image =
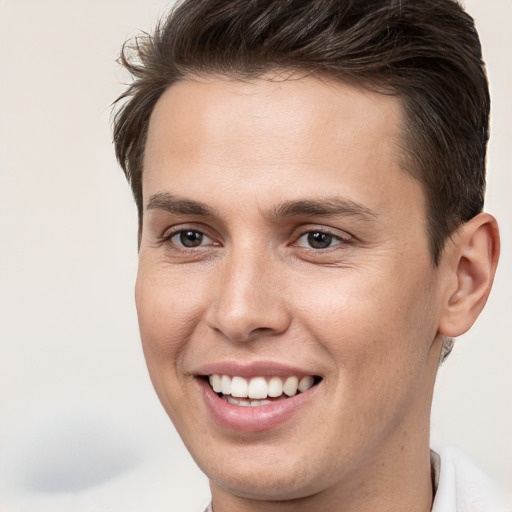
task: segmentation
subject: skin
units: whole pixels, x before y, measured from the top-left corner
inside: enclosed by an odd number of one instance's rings
[[[246,81],[203,77],[175,84],[162,95],[152,114],[147,141],[143,175],[144,209],[136,299],[144,352],[156,393],[195,460],[210,480],[215,512],[270,510],[319,511],[428,511],[433,503],[429,459],[429,421],[432,395],[443,336],[456,336],[469,328],[485,303],[497,262],[498,238],[495,219],[483,213],[468,223],[449,241],[437,268],[431,261],[425,227],[425,202],[421,185],[402,169],[401,131],[402,115],[399,99],[312,77],[284,81],[260,80]],[[214,422],[204,402],[196,374],[201,366],[221,361],[286,363],[323,378],[310,399],[284,423],[258,432],[236,432]],[[306,200],[324,204],[344,200],[344,212],[320,214],[299,209],[283,212],[282,204]],[[204,234],[200,246],[189,248],[181,246],[180,229]],[[311,248],[307,233],[324,232],[332,237],[329,248]],[[210,211],[176,212],[176,200],[198,201]]]

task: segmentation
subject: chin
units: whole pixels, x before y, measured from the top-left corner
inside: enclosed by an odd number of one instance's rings
[[[277,501],[299,499],[304,498],[318,493],[320,489],[309,482],[307,476],[303,474],[298,474],[290,473],[283,476],[282,471],[268,471],[268,466],[263,469],[245,471],[242,473],[224,473],[220,475],[206,475],[209,477],[212,487],[218,487],[231,494],[240,497],[257,500],[268,501]]]
[[[298,453],[296,442],[293,447],[282,446],[281,450],[282,456],[278,456],[276,448],[270,445],[264,446],[256,446],[245,450],[239,446],[231,450],[219,450],[215,454],[209,451],[196,454],[192,449],[191,452],[199,467],[208,476],[213,493],[215,487],[236,496],[257,500],[279,501],[303,498],[317,494],[330,484],[329,474],[337,474],[335,470],[323,474],[317,473],[318,461],[314,461],[314,457],[305,453]]]

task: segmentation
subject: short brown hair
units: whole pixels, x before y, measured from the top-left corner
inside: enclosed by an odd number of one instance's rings
[[[433,263],[437,264],[446,240],[454,230],[482,210],[485,185],[485,167],[490,103],[487,79],[482,58],[480,42],[472,19],[455,0],[183,0],[159,23],[153,34],[141,36],[131,45],[124,45],[120,60],[135,79],[117,101],[118,107],[114,117],[114,138],[116,155],[130,183],[142,222],[142,179],[144,150],[150,116],[158,99],[167,88],[178,81],[200,75],[219,75],[238,78],[256,78],[273,71],[288,70],[328,77],[399,97],[407,120],[403,128],[405,147],[405,169],[422,183],[427,199],[427,229]]]

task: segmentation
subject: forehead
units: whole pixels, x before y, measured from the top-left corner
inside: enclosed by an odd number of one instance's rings
[[[170,87],[158,101],[151,116],[144,160],[143,189],[145,201],[152,194],[170,186],[178,189],[188,186],[193,175],[196,189],[203,180],[210,186],[230,182],[231,186],[251,188],[255,190],[279,183],[280,188],[293,196],[294,189],[299,196],[326,195],[335,181],[344,187],[342,193],[359,202],[361,193],[372,195],[378,203],[384,184],[392,188],[395,181],[410,180],[410,176],[401,169],[402,152],[401,145],[402,110],[397,97],[380,94],[339,82],[311,77],[278,81],[264,78],[247,81],[208,77],[176,83]]]
[[[155,143],[179,139],[179,150],[186,151],[201,138],[204,144],[206,137],[211,145],[203,149],[210,151],[215,148],[223,150],[230,141],[245,136],[250,138],[245,143],[257,142],[262,146],[267,140],[281,144],[304,142],[314,137],[316,146],[321,139],[327,147],[341,132],[337,129],[340,124],[346,127],[345,136],[355,135],[353,128],[357,125],[385,141],[398,140],[398,130],[401,123],[401,107],[396,97],[375,93],[340,82],[311,77],[283,80],[276,80],[261,78],[248,81],[206,77],[174,84],[160,98],[152,113],[147,144],[150,148]],[[305,151],[311,152],[311,144],[301,145]],[[178,149],[175,143],[174,150]]]

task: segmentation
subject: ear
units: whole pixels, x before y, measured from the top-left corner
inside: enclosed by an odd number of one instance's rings
[[[488,214],[482,213],[473,218],[462,226],[447,244],[446,250],[443,258],[448,260],[446,270],[449,275],[442,313],[440,319],[439,332],[448,337],[457,337],[466,332],[474,323],[485,305],[491,289],[498,261],[500,248],[500,242],[498,226],[495,218]]]

